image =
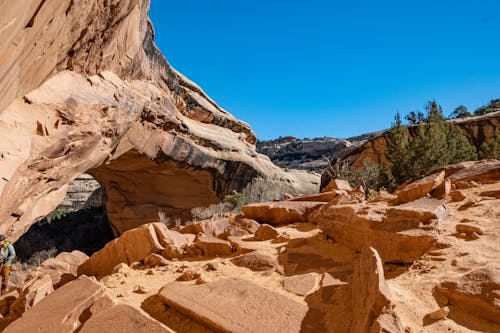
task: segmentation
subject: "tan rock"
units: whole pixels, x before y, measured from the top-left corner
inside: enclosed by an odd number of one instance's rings
[[[475,225],[459,223],[459,224],[456,225],[456,229],[457,233],[461,233],[470,234],[475,233],[479,235],[483,235],[484,234],[484,230],[480,227]]]
[[[445,177],[445,172],[441,171],[440,173],[434,173],[414,181],[399,189],[396,191],[397,198],[391,203],[395,205],[404,203],[414,201],[420,198],[428,195],[432,190],[436,189],[441,186],[444,181]]]
[[[209,283],[210,281],[210,280],[206,274],[202,272],[201,272],[197,278],[196,279],[196,284],[200,284]]]
[[[19,291],[19,295],[15,302],[12,305],[10,309],[16,316],[20,316],[26,311],[37,304],[45,297],[53,292],[54,290],[51,277],[47,274],[45,274],[37,278],[30,283],[25,284]]]
[[[449,196],[451,189],[451,182],[448,178],[445,181],[440,184],[437,188],[433,189],[430,193],[431,197],[443,200],[444,199]]]
[[[176,282],[170,283],[161,289],[159,295],[164,303],[172,307],[192,319],[217,332],[239,332],[243,333],[258,332],[301,332],[301,323],[307,312],[307,306],[294,300],[271,291],[246,280],[235,278],[230,278],[199,285],[187,285]]]
[[[173,333],[175,332],[164,325],[153,319],[141,310],[126,304],[118,304],[114,301],[110,299],[102,299],[90,308],[90,318],[84,323],[79,331],[81,333],[88,333],[103,332],[103,328],[108,333],[136,332],[139,333]]]
[[[352,191],[352,188],[348,182],[349,181],[338,179],[334,179],[330,181],[327,186],[323,188],[322,192],[326,192],[336,190]]]
[[[316,273],[306,273],[308,274],[296,275],[289,277],[285,277],[283,280],[283,288],[288,291],[292,293],[296,294],[300,296],[306,296],[314,292],[319,289],[320,275]]]
[[[268,255],[257,252],[252,252],[243,254],[231,259],[231,261],[234,265],[247,268],[253,271],[266,271],[276,269],[278,266],[278,262],[275,258]]]
[[[160,243],[164,248],[161,255],[169,259],[178,258],[182,258],[186,253],[188,249],[194,245],[195,235],[186,234],[185,235],[173,230],[169,230],[164,224],[160,223],[155,223],[154,226],[158,239]]]
[[[277,202],[259,203],[247,205],[242,208],[243,214],[247,217],[255,220],[261,223],[266,223],[272,225],[279,225],[297,222],[306,222],[310,213],[321,207],[325,203],[317,202],[305,202],[307,201],[299,202],[285,201],[283,202]]]
[[[121,262],[129,265],[134,262],[143,260],[148,254],[161,252],[164,248],[161,244],[157,236],[155,224],[148,224],[126,232],[118,238],[106,244],[104,248],[93,254],[85,263],[78,267],[78,274],[82,274],[102,276],[112,273],[114,267]]]
[[[450,191],[450,197],[452,200],[452,201],[456,202],[464,200],[466,197],[463,193],[462,191],[458,190],[452,190],[454,191]]]
[[[144,264],[149,267],[155,267],[164,266],[168,266],[170,263],[171,262],[161,255],[160,255],[153,253],[146,256],[146,258],[144,260]]]
[[[228,242],[214,237],[206,236],[200,236],[196,238],[195,244],[202,252],[204,256],[209,257],[221,257],[230,256],[233,251],[231,244]]]
[[[463,168],[447,177],[453,184],[468,182],[472,181],[479,182],[483,184],[498,182],[500,179],[500,161],[494,160],[484,160],[475,162],[467,167]]]
[[[444,306],[435,311],[430,313],[427,315],[425,316],[432,320],[439,320],[447,318],[450,312],[449,308],[446,306]]]
[[[433,289],[433,293],[440,306],[448,306],[452,312],[462,313],[491,322],[496,325],[496,329],[500,328],[500,269],[497,267],[492,267],[474,270],[458,279],[452,279],[440,283]]]
[[[199,272],[192,270],[187,270],[181,274],[177,279],[177,281],[189,281],[197,279],[200,275],[200,272]]]
[[[93,279],[83,276],[81,276],[76,279],[63,286],[44,298],[37,304],[24,313],[23,316],[12,323],[3,331],[7,333],[17,333],[36,332],[43,333],[66,332],[72,332],[80,325],[79,318],[86,309],[90,306],[98,299],[102,297],[104,290],[103,286]]]
[[[433,222],[443,218],[446,214],[446,208],[435,199],[426,199],[400,206],[370,206],[365,204],[345,205],[340,206],[328,204],[311,216],[311,221],[316,222],[326,235],[343,245],[357,251],[370,246],[376,248],[384,262],[392,261],[411,262],[419,258],[434,245],[437,239],[436,235],[432,230]]]
[[[337,195],[345,193],[345,191],[341,190],[335,190],[331,191],[328,191],[317,194],[303,196],[293,197],[285,200],[292,201],[299,201],[320,202],[328,202],[334,199]]]
[[[255,233],[255,239],[259,241],[264,241],[273,239],[277,237],[278,233],[276,229],[269,225],[265,224],[264,224],[260,226],[260,227]]]
[[[261,225],[253,220],[244,218],[240,216],[229,216],[227,217],[213,217],[209,219],[192,223],[180,229],[179,232],[185,234],[197,234],[202,233],[208,236],[225,239],[229,236],[239,236],[251,234]]]

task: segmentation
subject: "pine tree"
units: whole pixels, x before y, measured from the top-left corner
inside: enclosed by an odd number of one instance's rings
[[[481,145],[480,152],[480,157],[482,158],[495,159],[500,159],[500,129],[496,129],[493,138],[487,142],[485,142]]]
[[[390,170],[397,183],[401,183],[409,177],[408,163],[411,159],[412,152],[409,148],[409,136],[408,129],[402,125],[402,124],[399,112],[398,111],[395,117],[395,121],[389,134],[387,148],[387,154],[391,162],[391,168]]]

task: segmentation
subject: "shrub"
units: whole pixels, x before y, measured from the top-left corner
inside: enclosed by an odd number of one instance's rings
[[[492,139],[487,142],[485,142],[481,145],[480,150],[480,157],[482,158],[495,159],[500,159],[500,129],[495,129],[494,135]]]

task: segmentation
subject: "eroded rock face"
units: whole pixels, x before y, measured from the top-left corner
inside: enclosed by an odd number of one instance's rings
[[[296,194],[315,192],[319,182],[315,173],[285,172],[273,165],[267,157],[256,153],[254,134],[248,125],[236,119],[210,99],[200,88],[177,72],[169,65],[153,42],[154,33],[147,15],[149,0],[84,2],[45,0],[29,0],[22,3],[8,1],[0,4],[1,19],[0,44],[0,183],[0,232],[9,234],[15,241],[31,224],[50,212],[63,200],[68,184],[79,175],[88,171],[104,187],[107,211],[116,234],[157,219],[159,210],[174,218],[187,219],[192,208],[219,202],[222,197],[234,190],[241,191],[257,176],[283,186],[282,191]]]

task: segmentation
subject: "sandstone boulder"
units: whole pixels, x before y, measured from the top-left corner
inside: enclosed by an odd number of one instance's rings
[[[53,284],[51,277],[47,274],[40,276],[29,283],[24,284],[23,287],[18,290],[19,296],[10,308],[11,314],[17,317],[22,315],[26,311],[37,304],[45,297],[50,294],[54,291]]]
[[[4,331],[7,333],[25,333],[29,332],[52,333],[59,333],[74,332],[80,325],[80,317],[84,311],[102,297],[104,291],[104,287],[94,279],[84,276],[80,276],[75,280],[63,286],[44,298],[37,304],[24,313],[22,317],[11,323]]]
[[[322,192],[326,192],[336,190],[352,191],[352,188],[348,182],[349,181],[338,179],[334,179],[330,181],[327,186],[323,188]]]
[[[395,205],[402,204],[408,202],[414,201],[420,198],[428,195],[432,190],[436,189],[443,184],[445,177],[445,172],[441,171],[440,173],[436,173],[428,175],[399,188],[395,193],[398,197],[391,203]]]
[[[279,225],[288,224],[296,222],[307,222],[309,214],[325,204],[320,202],[309,202],[305,201],[299,202],[286,201],[282,202],[274,202],[250,204],[243,207],[241,212],[247,217],[253,219],[261,223],[266,223],[272,225]]]
[[[326,235],[343,245],[357,251],[367,247],[376,248],[384,262],[394,261],[410,263],[419,258],[429,249],[433,246],[437,239],[437,235],[432,231],[434,222],[446,216],[446,208],[435,199],[426,199],[400,206],[370,206],[366,204],[359,204],[338,206],[328,204],[311,216],[311,221],[317,223]]]
[[[201,250],[204,256],[213,258],[214,257],[221,257],[230,256],[233,252],[231,244],[227,241],[213,237],[207,236],[202,236],[197,237],[195,242],[195,246]]]
[[[160,253],[164,248],[159,241],[163,238],[161,233],[159,238],[154,224],[147,224],[138,228],[127,231],[120,237],[106,244],[104,248],[95,253],[84,263],[78,267],[78,274],[94,275],[99,276],[104,276],[112,273],[114,267],[120,263],[125,263],[129,265],[134,262],[143,260],[148,255],[152,253]]]
[[[144,260],[144,264],[149,267],[151,267],[168,266],[171,262],[161,255],[156,254],[154,253],[150,253]]]
[[[448,178],[452,183],[458,186],[461,183],[466,183],[472,181],[478,182],[484,184],[496,182],[500,180],[500,161],[494,160],[484,160],[482,161],[474,162],[470,165],[469,165],[450,175]]]
[[[287,201],[295,201],[324,202],[328,202],[335,198],[336,196],[346,192],[343,190],[334,190],[332,191],[327,191],[317,194],[308,195],[304,196],[292,197],[294,198],[287,199]]]
[[[275,238],[279,235],[278,234],[277,230],[271,226],[263,223],[255,233],[255,240],[262,241],[270,240]]]
[[[78,332],[83,333],[93,333],[97,332],[116,333],[130,332],[145,333],[176,333],[164,325],[148,316],[145,312],[126,304],[119,304],[114,300],[107,296],[102,298],[92,306],[90,308],[90,317],[82,326]]]
[[[227,239],[228,236],[241,236],[254,233],[256,229],[261,225],[253,220],[244,218],[240,216],[231,216],[227,217],[213,217],[209,219],[195,222],[185,226],[178,231],[183,234],[197,234],[202,233],[206,235],[223,239]]]
[[[307,306],[292,299],[273,292],[249,281],[237,278],[231,278],[198,285],[187,285],[177,282],[170,283],[161,289],[159,295],[164,303],[172,307],[192,319],[217,332],[251,333],[256,332],[301,332],[301,323],[307,312]]]
[[[189,234],[183,234],[173,230],[169,230],[164,224],[160,223],[156,223],[154,226],[158,239],[160,243],[163,248],[162,255],[166,258],[171,259],[184,257],[190,248],[194,245],[195,235]]]
[[[457,279],[452,279],[440,283],[433,289],[433,293],[437,301],[440,306],[448,306],[452,313],[456,313],[456,315],[467,315],[487,321],[492,324],[492,331],[500,329],[500,268],[496,267],[491,267],[475,270]]]

